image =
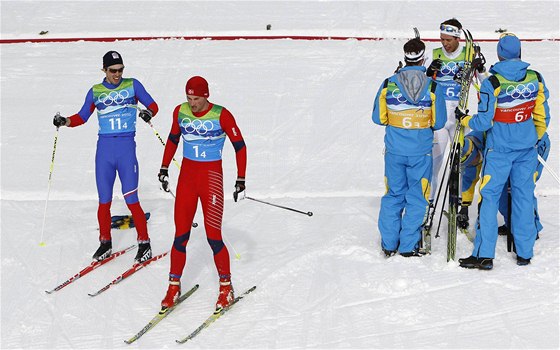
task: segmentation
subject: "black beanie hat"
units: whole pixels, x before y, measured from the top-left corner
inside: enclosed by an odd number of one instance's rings
[[[117,52],[115,51],[108,51],[103,57],[103,68],[105,69],[110,66],[118,64],[123,64],[122,56]]]

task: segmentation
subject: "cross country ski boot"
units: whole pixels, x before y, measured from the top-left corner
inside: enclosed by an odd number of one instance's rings
[[[491,270],[493,267],[493,259],[491,258],[482,258],[480,257],[478,258],[471,255],[470,257],[459,259],[459,266],[465,268],[473,269],[474,268],[482,270]]]
[[[93,256],[92,255],[93,260],[100,261],[104,260],[112,254],[112,242],[110,241],[100,241],[100,246],[96,251]]]
[[[150,241],[139,241],[138,250],[137,254],[134,260],[135,260],[136,263],[141,263],[146,261],[152,258],[152,252],[151,248]]]
[[[498,234],[501,236],[507,236],[509,233],[509,228],[505,224],[499,227],[498,228]]]
[[[169,277],[169,284],[167,292],[164,298],[161,303],[161,310],[164,311],[173,306],[181,294],[181,286],[179,278]]]
[[[230,278],[225,279],[220,279],[220,284],[218,300],[217,299],[215,313],[218,313],[224,309],[230,306],[234,299],[234,291],[231,282]]]
[[[457,215],[457,226],[461,229],[468,229],[469,225],[468,207],[466,206],[461,206],[461,208],[458,214]]]

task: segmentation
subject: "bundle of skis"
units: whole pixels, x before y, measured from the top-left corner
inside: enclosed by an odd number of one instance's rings
[[[448,222],[447,261],[455,260],[457,229],[457,210],[460,204],[460,165],[461,151],[464,141],[464,129],[460,123],[457,123],[455,130],[453,139],[443,175],[444,180],[449,167],[450,170],[444,198],[449,194],[448,199]],[[479,46],[473,42],[472,36],[469,30],[463,29],[465,40],[465,61],[463,66],[455,76],[455,81],[459,83],[461,87],[459,98],[458,108],[463,112],[467,111],[469,92],[477,67],[476,57],[481,57]],[[438,203],[440,193],[442,187],[440,187],[435,204],[429,206],[422,228],[421,253],[431,253],[431,232],[434,216]]]

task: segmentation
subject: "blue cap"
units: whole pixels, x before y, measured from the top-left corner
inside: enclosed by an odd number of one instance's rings
[[[518,37],[511,35],[504,35],[499,41],[497,47],[497,51],[498,57],[505,59],[521,58],[521,43]]]

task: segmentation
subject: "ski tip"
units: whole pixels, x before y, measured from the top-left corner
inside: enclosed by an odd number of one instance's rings
[[[52,289],[51,291],[45,291],[45,293],[49,294],[53,293]]]
[[[95,294],[88,293],[89,296],[92,297],[96,296],[98,294],[93,293]]]

